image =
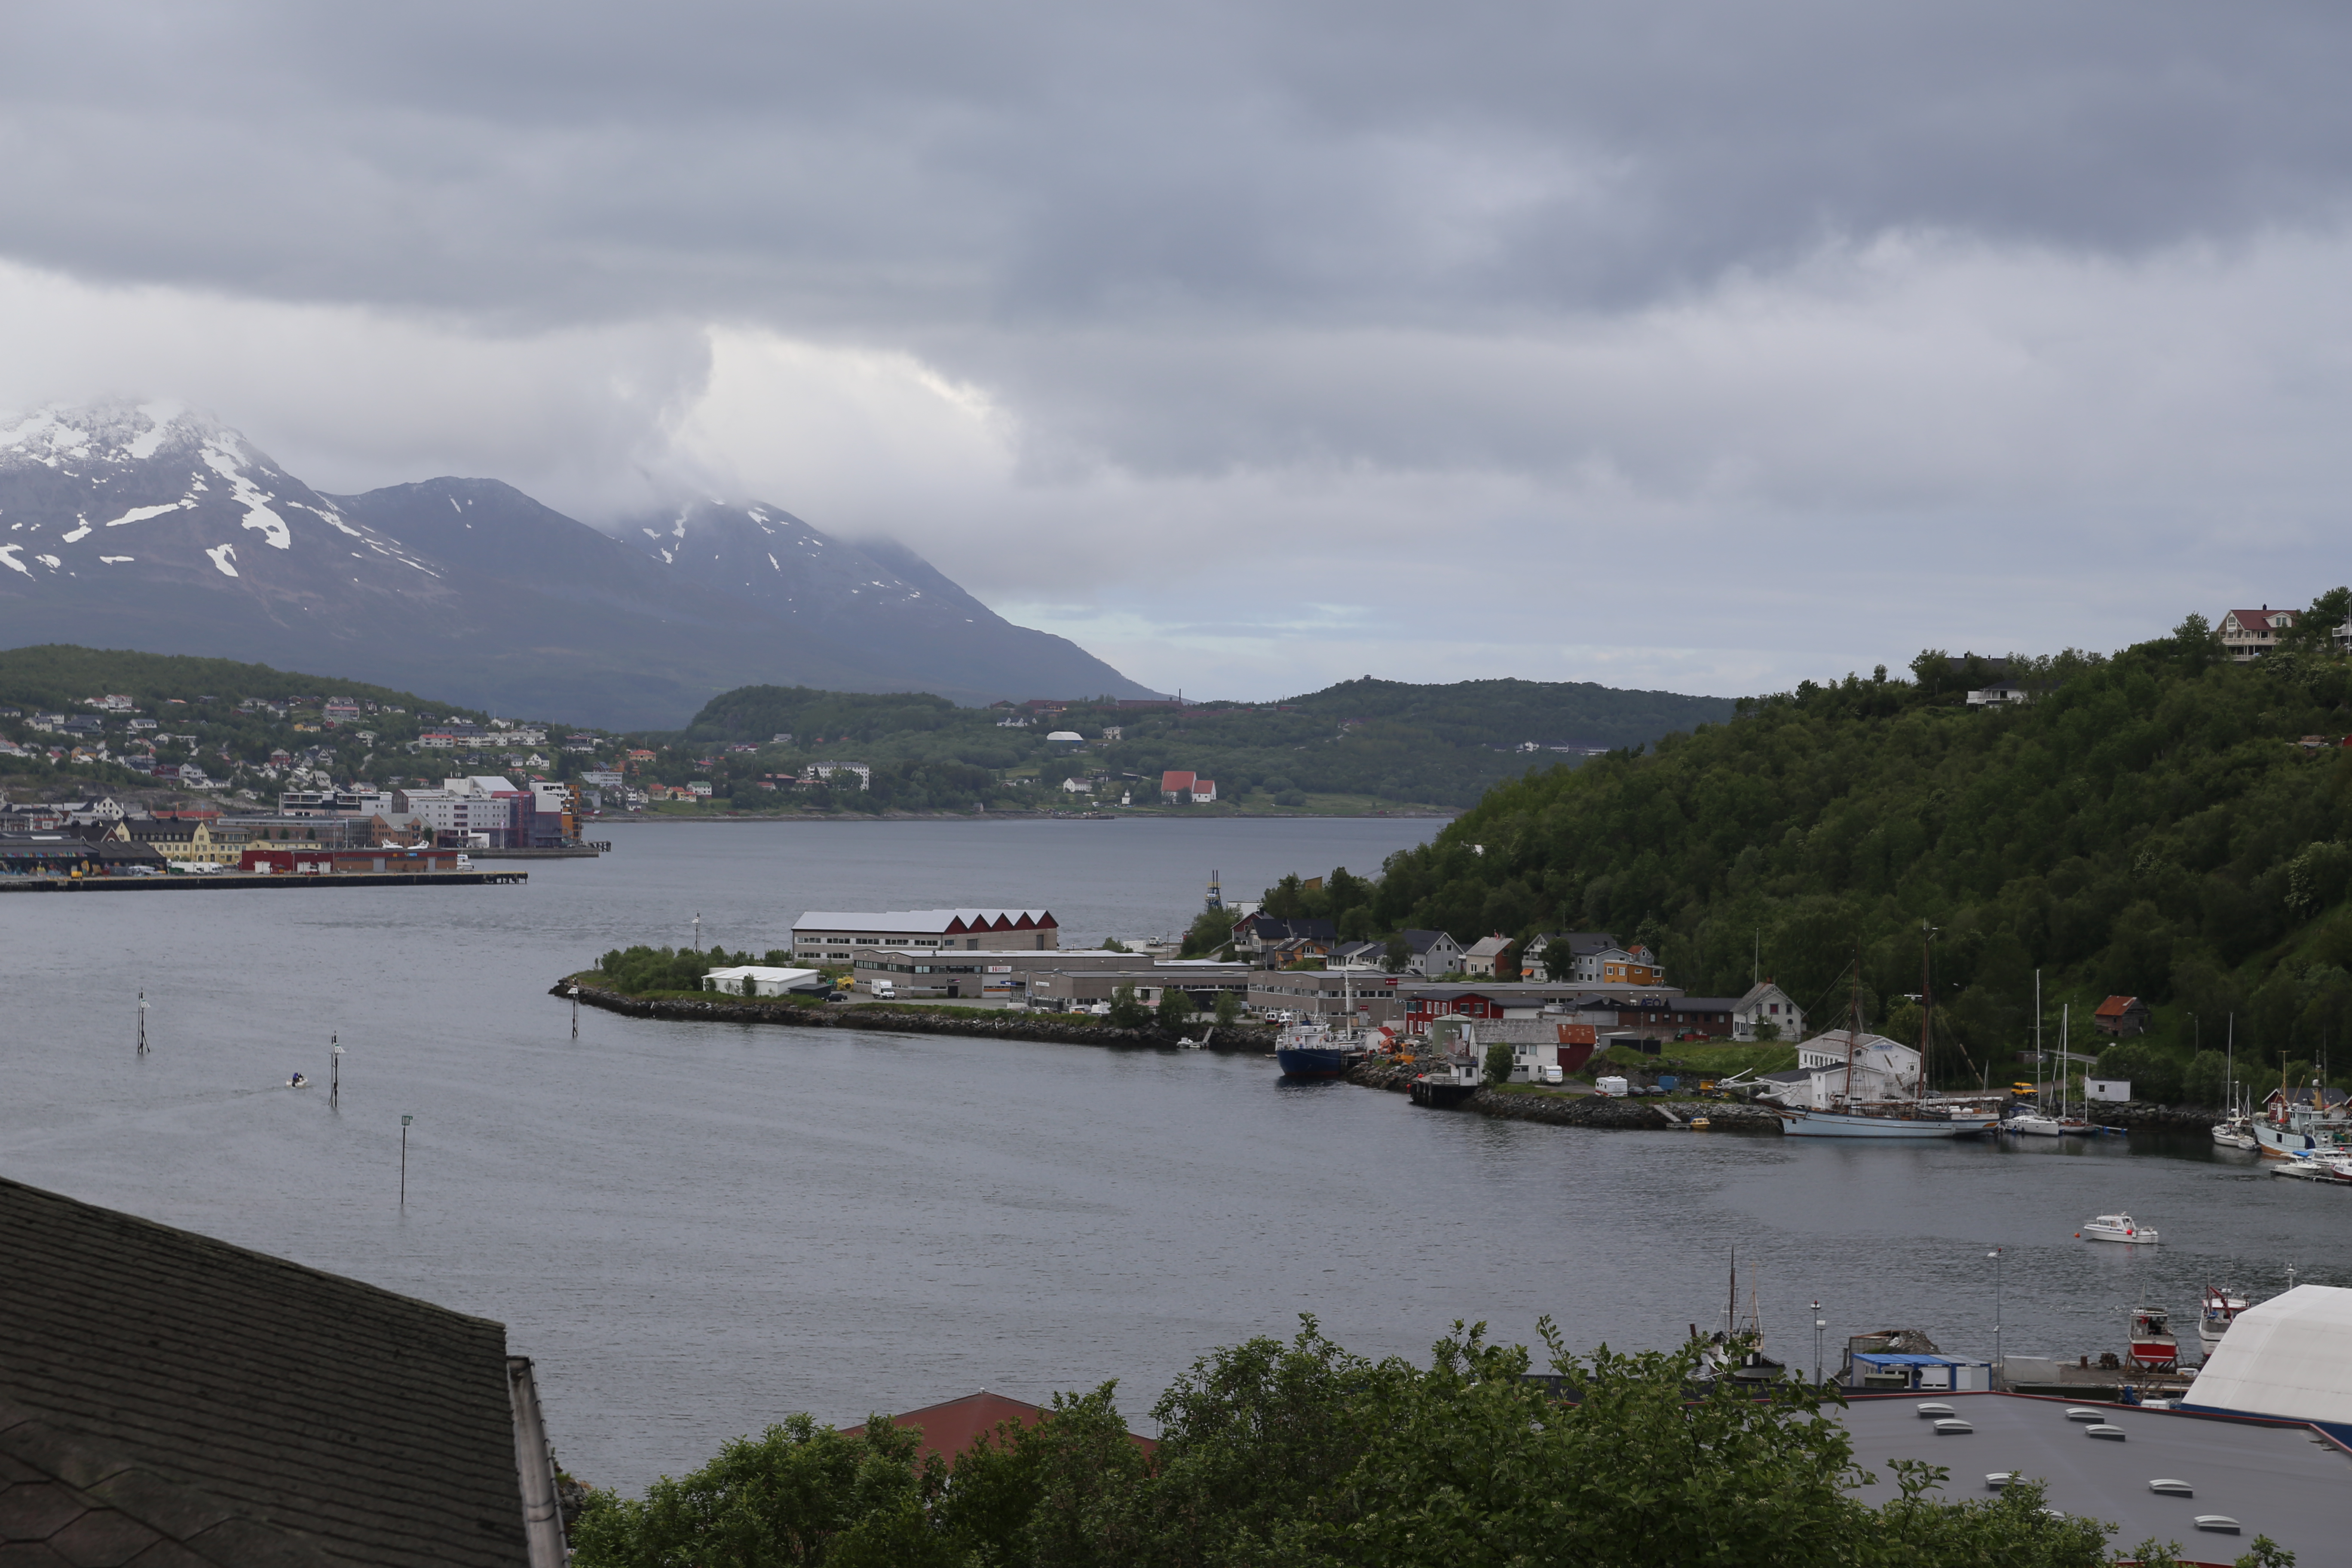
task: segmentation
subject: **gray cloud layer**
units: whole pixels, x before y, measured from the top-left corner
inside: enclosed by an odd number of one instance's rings
[[[26,354],[0,394],[117,390],[29,384],[106,371],[121,390],[198,396],[333,486],[461,466],[551,484],[560,505],[635,498],[647,467],[756,483],[819,521],[899,531],[987,590],[1020,593],[1158,684],[1234,637],[1358,658],[1326,621],[1244,592],[1207,620],[1110,538],[1171,527],[1272,563],[1323,569],[1332,600],[1383,619],[1404,605],[1349,545],[1407,553],[1440,536],[1619,597],[1641,587],[1621,542],[1672,540],[1706,635],[1658,640],[1646,669],[1725,688],[1809,673],[1822,647],[1788,629],[1822,569],[1865,542],[1900,573],[1929,563],[1956,520],[2020,563],[1986,603],[1923,635],[2029,637],[2090,565],[2130,540],[2136,590],[2091,613],[2080,641],[2130,635],[2194,597],[2322,575],[2352,376],[2336,353],[2352,144],[2352,23],[2328,5],[1615,4],[1567,5],[119,5],[17,11],[0,51],[0,253],[24,268],[17,336],[101,286],[181,329]],[[796,437],[874,377],[875,356],[908,355],[987,405],[926,447]],[[1462,658],[1554,676],[1641,643],[1640,620],[1598,611],[1587,635],[1563,636],[1535,608]],[[710,347],[763,336],[845,358],[775,373],[731,411],[704,406]],[[291,370],[308,323],[346,352],[347,384],[297,395],[326,373]],[[898,375],[866,423],[929,428],[919,380]],[[248,334],[254,363],[223,371],[225,320],[245,307],[289,314]],[[972,527],[1051,554],[1013,571]],[[2224,548],[2226,530],[2257,518],[2257,549]]]

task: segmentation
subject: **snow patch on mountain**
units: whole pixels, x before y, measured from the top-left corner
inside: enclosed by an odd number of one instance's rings
[[[224,574],[236,578],[241,574],[232,563],[235,557],[235,548],[233,543],[225,543],[203,552]]]
[[[177,502],[132,508],[122,515],[108,521],[104,526],[111,528],[144,521],[194,505],[193,499],[186,499]]]
[[[243,473],[239,456],[226,436],[215,436],[205,443],[202,458],[215,473],[231,483],[236,500],[247,509],[243,527],[261,531],[269,544],[283,551],[291,548],[291,533],[283,519],[266,504],[273,499]]]

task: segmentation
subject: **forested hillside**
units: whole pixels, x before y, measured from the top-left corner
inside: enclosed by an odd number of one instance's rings
[[[1110,703],[1075,703],[1022,727],[1003,728],[1002,711],[957,708],[940,699],[917,694],[867,696],[780,687],[744,687],[710,700],[679,740],[688,749],[719,742],[765,743],[788,733],[799,751],[883,767],[958,765],[1021,773],[1049,791],[1071,775],[1133,781],[1155,805],[1160,773],[1177,769],[1215,779],[1226,807],[1346,808],[1366,805],[1469,806],[1492,784],[1517,773],[1530,754],[1584,754],[1588,749],[1640,744],[1733,713],[1731,700],[1515,679],[1420,686],[1366,678],[1276,703],[1206,702],[1176,708],[1121,708]],[[1045,741],[1055,730],[1078,732],[1087,742],[1082,751],[1061,751]]]
[[[2341,745],[2352,719],[2352,668],[2320,639],[2244,667],[2227,663],[2201,617],[2110,658],[2076,654],[2019,663],[2035,700],[2011,710],[1969,710],[1961,689],[1984,678],[1923,653],[1909,681],[1877,674],[1756,700],[1733,721],[1569,768],[1538,770],[1497,787],[1427,846],[1399,855],[1337,915],[1365,932],[1426,926],[1458,936],[1603,928],[1661,950],[1672,981],[1696,993],[1739,993],[1759,965],[1822,1017],[1844,1011],[1847,970],[1860,949],[1867,1006],[1890,1032],[1916,1038],[1923,920],[1934,925],[1938,1070],[1972,1076],[2030,1041],[2036,967],[2043,969],[2053,1047],[2059,1001],[2073,999],[2078,1047],[2089,1037],[2084,1004],[2118,991],[2158,1005],[2158,1044],[2182,1047],[2149,1070],[2179,1076],[2189,1046],[2220,1048],[2233,1021],[2241,1060],[2315,1059],[2352,1030],[2352,753]],[[2316,605],[2343,621],[2341,590]]]

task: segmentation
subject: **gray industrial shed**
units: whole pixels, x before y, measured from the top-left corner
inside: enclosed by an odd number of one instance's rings
[[[529,1361],[507,1354],[504,1327],[356,1281],[3,1179],[0,1183],[0,1558],[13,1564],[184,1563],[559,1568],[564,1558],[552,1469]]]
[[[1853,1438],[1854,1461],[1878,1479],[1860,1495],[1880,1504],[1896,1492],[1889,1459],[1922,1459],[1951,1472],[1940,1493],[1953,1501],[1991,1496],[1986,1478],[2009,1472],[2046,1482],[2048,1507],[2118,1524],[2116,1547],[2149,1539],[2179,1542],[2185,1562],[2231,1563],[2262,1533],[2294,1552],[2303,1564],[2345,1561],[2342,1510],[2352,1484],[2352,1453],[2312,1425],[2121,1406],[2000,1392],[1856,1397],[1833,1415]],[[1969,1430],[1939,1430],[1936,1416],[1943,1408]],[[2199,1527],[2200,1518],[2233,1521],[2235,1528]],[[2153,1489],[2158,1480],[2185,1483],[2187,1491]],[[2070,1409],[2092,1414],[2070,1419]]]

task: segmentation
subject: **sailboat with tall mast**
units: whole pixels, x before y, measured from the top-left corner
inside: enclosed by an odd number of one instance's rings
[[[2062,1026],[2060,1061],[2061,1106],[2059,1115],[2059,1130],[2062,1135],[2087,1135],[2097,1131],[2081,1113],[2070,1113],[2071,1074],[2068,1069],[2071,1059],[2069,1049],[2071,1003],[2062,1007]]]
[[[2041,971],[2035,971],[2035,1003],[2034,1029],[2037,1090],[2036,1108],[2030,1111],[2022,1111],[2008,1119],[2003,1124],[2005,1131],[2025,1136],[2059,1137],[2064,1130],[2061,1120],[2042,1109],[2038,1090],[2041,1067],[2044,1061],[2042,1047],[2042,1015],[2041,1002]]]
[[[1924,1081],[1932,1042],[1933,995],[1928,942],[1934,931],[1923,920],[1923,999],[1921,1040],[1917,1068],[1904,1097],[1900,1074],[1895,1076],[1893,1097],[1869,1100],[1855,1096],[1854,1074],[1863,1032],[1860,949],[1855,955],[1843,1086],[1827,1109],[1780,1106],[1783,1131],[1788,1136],[1855,1138],[1884,1140],[1948,1139],[1979,1134],[1998,1122],[1998,1112],[1979,1108],[1927,1104],[1924,1095]]]
[[[2245,1151],[2258,1149],[2258,1140],[2252,1129],[2252,1107],[2241,1105],[2241,1092],[2234,1072],[2234,1013],[2230,1016],[2225,1055],[2225,1074],[2228,1088],[2229,1104],[2224,1121],[2212,1126],[2211,1138],[2215,1143]]]

